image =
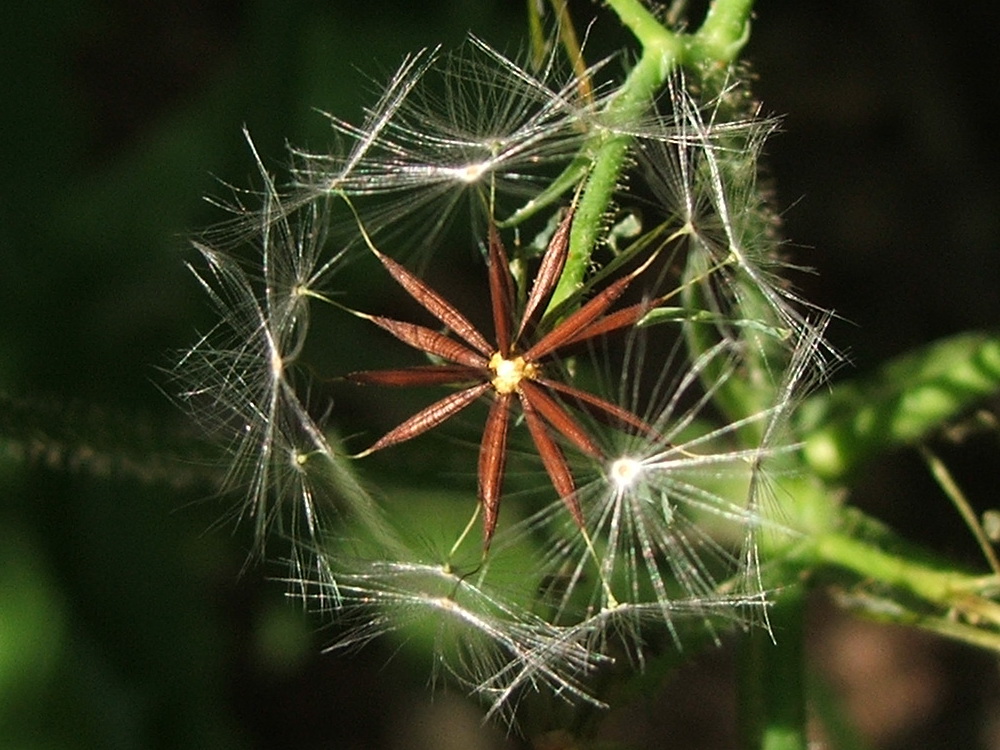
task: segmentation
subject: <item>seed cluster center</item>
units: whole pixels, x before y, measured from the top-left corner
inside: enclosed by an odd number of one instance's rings
[[[533,379],[537,374],[537,367],[520,356],[509,358],[504,358],[499,351],[492,355],[489,364],[489,369],[495,374],[491,382],[499,394],[507,394],[516,392],[519,388],[522,379]]]

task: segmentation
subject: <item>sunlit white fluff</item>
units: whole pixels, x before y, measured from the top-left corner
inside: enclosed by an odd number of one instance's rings
[[[598,65],[579,75],[560,71],[553,53],[537,73],[473,36],[466,44],[448,55],[430,51],[406,60],[360,127],[328,114],[333,130],[343,141],[340,152],[322,153],[295,151],[298,188],[312,197],[339,192],[354,197],[372,233],[387,231],[408,240],[409,217],[419,216],[420,242],[429,245],[452,220],[458,203],[470,198],[476,227],[484,228],[481,218],[491,211],[498,217],[540,192],[575,157],[588,134],[588,125],[599,104],[580,95],[581,81],[593,75]]]
[[[433,654],[435,679],[446,679],[488,705],[488,716],[496,714],[512,722],[514,709],[525,692],[546,691],[567,701],[603,705],[586,686],[586,678],[609,659],[587,645],[592,634],[579,627],[565,628],[549,623],[489,582],[489,575],[477,570],[459,571],[446,564],[416,560],[381,560],[329,557],[337,588],[335,597],[330,596],[323,586],[297,580],[293,590],[307,591],[307,601],[317,602],[333,616],[342,632],[330,649],[357,649],[373,639],[388,636],[417,641],[416,646]],[[393,557],[399,553],[398,549],[384,556]]]
[[[183,388],[180,397],[213,437],[227,446],[230,459],[225,489],[244,495],[235,513],[253,524],[256,554],[262,553],[267,537],[273,532],[292,541],[311,544],[321,536],[324,513],[341,501],[346,486],[352,503],[364,496],[343,470],[328,439],[311,414],[302,395],[308,391],[296,369],[309,331],[311,302],[342,257],[342,249],[328,247],[326,208],[319,202],[288,212],[272,180],[257,160],[265,186],[256,235],[246,246],[222,249],[207,241],[194,242],[203,262],[190,267],[220,318],[216,325],[182,356],[172,371]]]
[[[684,237],[690,254],[689,271],[692,275],[710,267],[718,270],[686,295],[687,300],[697,296],[702,306],[721,317],[755,319],[761,324],[786,332],[790,347],[801,336],[810,336],[825,313],[804,301],[795,291],[786,273],[795,267],[789,263],[777,233],[778,218],[767,202],[767,190],[760,185],[760,161],[766,142],[779,129],[779,119],[760,115],[759,105],[751,101],[737,71],[720,78],[718,71],[705,73],[697,82],[694,75],[677,74],[670,82],[670,114],[655,124],[637,130],[637,151],[643,175],[669,225]],[[820,359],[837,359],[831,347],[819,346],[813,354]],[[705,90],[717,92],[705,101]],[[777,344],[772,338],[766,345]]]
[[[604,460],[577,463],[578,497],[586,524],[581,530],[556,502],[536,514],[498,543],[527,534],[547,539],[543,599],[552,608],[558,624],[606,622],[616,636],[641,658],[642,644],[655,639],[655,624],[679,647],[691,623],[707,627],[714,638],[716,624],[766,624],[770,602],[765,566],[759,548],[764,534],[796,534],[786,527],[774,494],[775,483],[780,484],[781,455],[798,449],[787,430],[787,416],[816,376],[815,350],[822,340],[821,329],[797,346],[790,364],[771,385],[771,405],[739,421],[720,421],[712,402],[731,379],[741,377],[745,347],[735,340],[723,340],[688,363],[659,336],[636,334],[620,358],[605,361],[605,393],[645,418],[652,432],[593,422],[590,429],[601,441]]]

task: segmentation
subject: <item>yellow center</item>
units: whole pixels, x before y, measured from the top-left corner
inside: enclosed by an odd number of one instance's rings
[[[491,382],[494,388],[501,394],[509,394],[518,390],[521,380],[525,378],[532,379],[537,375],[537,367],[533,364],[525,361],[523,357],[519,356],[509,359],[504,359],[499,351],[492,355],[489,364],[490,370],[495,374]]]

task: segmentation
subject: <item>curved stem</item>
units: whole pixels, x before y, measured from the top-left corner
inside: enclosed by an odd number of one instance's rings
[[[710,7],[702,26],[692,39],[689,48],[690,60],[702,62],[707,61],[729,62],[734,60],[748,39],[750,32],[750,18],[754,0],[716,0]]]
[[[752,0],[717,0],[712,4],[701,29],[693,36],[675,33],[667,29],[637,0],[608,0],[608,4],[643,46],[641,56],[621,87],[605,108],[605,120],[611,129],[598,134],[583,150],[592,153],[592,168],[578,206],[571,236],[569,258],[549,306],[552,310],[576,291],[581,283],[602,229],[602,224],[625,164],[632,136],[613,132],[617,123],[633,123],[644,115],[674,69],[688,61],[730,61],[747,40]]]

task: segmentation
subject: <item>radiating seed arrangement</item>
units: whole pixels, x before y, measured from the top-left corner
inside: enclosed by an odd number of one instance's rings
[[[421,366],[407,369],[355,372],[347,377],[356,382],[390,386],[461,385],[465,387],[428,406],[377,440],[362,456],[410,439],[444,422],[484,395],[492,392],[493,399],[483,432],[478,461],[479,500],[484,512],[484,543],[488,547],[496,530],[513,401],[517,398],[532,439],[557,494],[581,528],[583,519],[571,470],[558,443],[552,438],[552,429],[584,454],[601,459],[602,451],[567,407],[567,403],[620,425],[652,435],[653,429],[633,413],[603,398],[548,376],[545,362],[566,348],[618,329],[633,326],[651,307],[643,302],[607,315],[607,311],[650,262],[623,276],[546,330],[542,314],[565,264],[573,213],[569,210],[550,241],[523,310],[516,321],[513,312],[515,298],[506,250],[492,224],[489,239],[489,285],[495,337],[493,345],[450,303],[399,264],[373,248],[384,267],[409,294],[462,341],[424,327],[372,315],[363,316],[419,351],[445,359],[449,364]]]
[[[195,271],[221,319],[176,366],[186,402],[230,451],[229,489],[242,494],[237,514],[253,521],[258,557],[283,544],[292,591],[330,614],[341,629],[333,648],[353,647],[384,635],[427,645],[421,635],[432,631],[434,672],[484,701],[490,714],[512,720],[518,701],[542,691],[568,701],[604,705],[590,677],[683,643],[688,633],[766,622],[769,603],[758,550],[762,534],[787,533],[773,508],[768,463],[789,449],[783,430],[789,409],[823,359],[822,327],[785,284],[771,214],[756,185],[757,159],[775,121],[758,116],[737,75],[716,66],[670,78],[665,96],[638,115],[622,116],[623,82],[595,80],[607,64],[561,73],[556,50],[535,68],[472,40],[455,54],[424,51],[405,60],[358,126],[331,115],[339,146],[327,154],[292,149],[293,175],[283,185],[260,166],[263,207],[249,205],[254,193],[238,192],[231,220],[197,242],[206,267]],[[456,440],[455,459],[477,477],[477,497],[458,475],[439,477],[433,492],[407,486],[403,474],[383,476],[363,458],[406,442],[413,451],[432,450],[429,430],[445,434],[476,401],[488,404],[477,447]],[[493,331],[487,332],[415,271],[450,249],[439,242],[447,226],[463,226],[458,204],[470,207],[466,248],[485,242],[482,290]],[[340,403],[360,393],[352,387],[329,400],[329,383],[342,380],[393,389],[431,386],[448,390],[359,452],[342,447],[339,433],[366,434],[370,425],[347,420]],[[381,369],[318,371],[309,353],[345,351],[337,316],[371,322],[365,341],[380,348],[381,329],[426,357],[426,364]],[[437,322],[433,327],[377,314],[367,302],[348,306],[340,270],[374,256],[392,283]],[[601,212],[583,209],[599,173],[617,174]],[[466,544],[471,505],[482,513],[482,544]],[[574,237],[592,233],[603,240],[595,247],[574,247]],[[564,278],[582,279],[577,290],[556,292]],[[518,492],[504,492],[505,476],[517,471]],[[539,239],[506,247],[500,234]]]

